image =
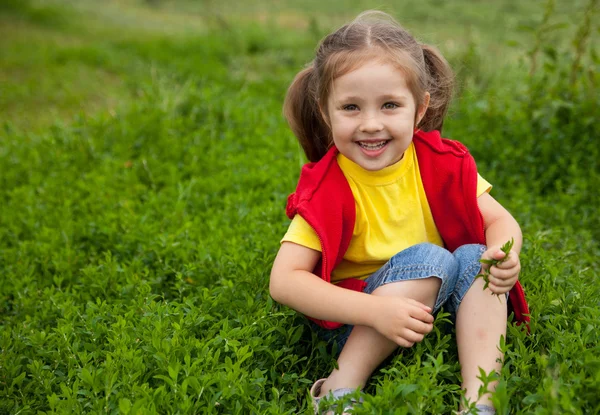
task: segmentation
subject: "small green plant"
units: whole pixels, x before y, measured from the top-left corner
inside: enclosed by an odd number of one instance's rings
[[[148,7],[146,2],[108,2],[100,17],[86,1],[71,9],[68,1],[0,0],[0,220],[0,414],[122,413],[128,415],[172,413],[289,415],[311,411],[307,392],[313,382],[336,367],[337,347],[321,339],[302,316],[270,299],[268,274],[289,221],[284,213],[285,200],[299,177],[298,145],[280,113],[284,92],[299,69],[314,56],[315,41],[336,25],[332,13],[342,2],[322,2],[311,11],[315,27],[306,29],[310,17],[286,0],[273,10],[282,25],[258,3],[234,0],[224,8],[214,0],[197,8],[182,0],[157,0],[158,7]],[[535,2],[459,2],[454,3],[454,27],[472,26],[474,42],[466,53],[451,48],[457,30],[438,22],[450,12],[448,2],[423,2],[396,12],[401,21],[418,21],[450,51],[449,60],[459,63],[468,58],[459,77],[466,80],[442,134],[468,143],[483,176],[494,184],[494,195],[517,219],[527,240],[520,254],[521,274],[531,311],[531,334],[510,323],[500,345],[503,367],[482,373],[482,395],[496,388],[490,398],[498,414],[600,414],[600,282],[597,267],[600,255],[599,136],[600,79],[597,20],[598,0],[556,2],[546,18]],[[369,380],[356,414],[454,413],[465,397],[451,315],[440,311],[431,333],[411,348],[398,350]],[[517,62],[533,45],[532,32],[517,34],[518,48],[510,56],[489,54],[511,27],[481,26],[500,14],[509,22],[532,21],[531,30],[540,30],[534,72]],[[350,7],[347,14],[361,11],[368,1]]]
[[[484,290],[488,288],[490,282],[489,279],[490,271],[489,271],[491,267],[499,264],[504,262],[509,258],[509,254],[514,244],[514,238],[511,238],[511,240],[506,242],[501,248],[501,251],[507,255],[505,257],[499,260],[493,259],[480,259],[480,262],[484,264],[489,265],[488,268],[483,269],[481,273],[476,276],[476,279],[483,278],[485,282]]]

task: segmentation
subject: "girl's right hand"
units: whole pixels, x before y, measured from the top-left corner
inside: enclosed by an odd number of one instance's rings
[[[407,348],[412,347],[414,343],[422,341],[425,335],[430,332],[433,328],[434,317],[430,314],[433,309],[415,300],[401,297],[392,297],[382,296],[377,298],[379,307],[373,326],[377,331],[400,346]]]

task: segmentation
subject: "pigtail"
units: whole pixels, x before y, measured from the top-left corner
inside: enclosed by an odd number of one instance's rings
[[[283,112],[291,129],[299,141],[308,159],[313,162],[317,161],[324,156],[328,149],[331,140],[330,136],[331,134],[320,112],[317,96],[314,65],[312,64],[298,73],[289,88],[286,95],[283,108]]]
[[[429,45],[421,44],[423,55],[429,78],[426,89],[428,90],[431,96],[429,105],[425,115],[417,127],[423,131],[442,130],[443,122],[453,95],[454,75],[448,63],[439,51],[434,47]]]

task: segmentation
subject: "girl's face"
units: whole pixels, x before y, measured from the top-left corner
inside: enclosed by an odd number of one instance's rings
[[[402,72],[389,63],[370,62],[334,80],[331,92],[327,102],[327,119],[332,131],[334,144],[343,155],[367,170],[374,171],[382,169],[399,161],[411,142],[415,128],[415,118],[418,123],[425,113],[429,99],[428,92],[425,98],[425,104],[418,108]]]

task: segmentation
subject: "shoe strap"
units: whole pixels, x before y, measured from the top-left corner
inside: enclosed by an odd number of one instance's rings
[[[330,390],[330,394],[334,396],[333,397],[337,399],[341,398],[346,395],[353,393],[355,390],[356,389],[348,388],[342,388],[331,391]]]

